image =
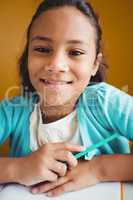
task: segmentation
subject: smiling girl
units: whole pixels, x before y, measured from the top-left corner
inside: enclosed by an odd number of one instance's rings
[[[11,139],[10,152],[10,158],[0,158],[0,169],[3,173],[0,176],[0,183],[15,182],[31,187],[32,193],[40,193],[47,192],[47,196],[56,196],[65,192],[77,190],[104,181],[133,181],[133,157],[129,149],[128,139],[133,140],[133,98],[112,86],[104,82],[104,74],[106,66],[103,63],[103,55],[101,45],[102,33],[97,16],[89,3],[86,3],[82,0],[45,0],[39,6],[28,28],[26,46],[20,61],[20,74],[22,79],[23,91],[23,96],[16,97],[11,100],[5,99],[0,103],[0,117],[1,121],[0,130],[0,143],[2,144],[9,135]],[[118,133],[120,137],[105,145],[85,155],[84,159],[77,160],[72,153],[83,151],[83,149],[103,140],[114,133]],[[25,90],[28,86],[28,98],[25,94]]]

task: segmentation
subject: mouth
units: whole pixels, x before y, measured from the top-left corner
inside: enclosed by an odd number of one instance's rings
[[[58,85],[62,85],[71,84],[73,83],[73,81],[69,81],[55,80],[51,80],[43,79],[41,78],[40,80],[43,84],[48,85],[56,85],[54,86]]]

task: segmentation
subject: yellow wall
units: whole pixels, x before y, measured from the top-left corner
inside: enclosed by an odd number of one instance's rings
[[[32,15],[32,14],[36,7],[39,1],[35,0],[22,0],[24,1],[15,0],[9,1],[11,0],[3,0],[5,1],[1,1],[0,6],[0,56],[0,101],[5,95],[5,93],[9,87],[17,85],[17,84],[19,80],[18,75],[17,64],[18,58],[20,55],[24,45],[24,41],[25,37],[26,29]],[[15,94],[17,91],[16,89]]]
[[[122,89],[128,90],[129,94],[133,95],[133,83],[132,79],[133,65],[132,51],[133,41],[132,37],[133,33],[133,25],[132,27],[133,17],[132,13],[133,7],[133,0],[113,0],[109,1],[105,0],[90,0],[90,1],[100,15],[101,23],[103,28],[105,52],[106,57],[109,65],[108,80],[111,83]],[[17,60],[19,56],[24,45],[25,31],[27,26],[34,11],[40,0],[25,0],[21,1],[17,0],[5,0],[0,2],[0,101],[5,95],[5,93],[9,87],[17,85],[19,81],[17,70]],[[16,89],[15,93],[16,95],[18,91]]]
[[[133,46],[133,13],[132,15],[133,7],[133,1],[131,0],[113,0],[109,1],[105,0],[90,0],[90,1],[100,15],[100,19],[103,29],[103,30],[105,53],[109,65],[108,76],[108,81],[114,85],[126,91],[128,91],[129,94],[133,95],[133,80],[132,76],[133,70],[133,52],[132,48]]]

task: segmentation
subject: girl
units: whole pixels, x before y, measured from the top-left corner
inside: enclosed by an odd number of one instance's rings
[[[133,98],[110,85],[104,82],[104,72],[103,55],[101,47],[101,40],[102,34],[98,19],[90,4],[86,3],[82,0],[46,0],[41,3],[33,17],[28,29],[26,46],[20,61],[20,74],[22,78],[23,91],[23,95],[10,100],[7,98],[2,101],[0,105],[0,117],[1,121],[0,130],[0,141],[2,144],[9,135],[11,139],[10,146],[10,158],[0,158],[0,169],[3,173],[0,174],[0,183],[15,182],[31,187],[32,193],[41,193],[46,192],[48,196],[56,196],[66,192],[77,190],[103,181],[133,181],[133,157],[129,149],[128,139],[133,140]],[[100,141],[115,133],[119,133],[119,137],[111,142],[87,154],[84,159],[77,160],[73,154]]]

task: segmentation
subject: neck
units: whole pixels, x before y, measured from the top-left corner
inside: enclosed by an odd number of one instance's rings
[[[56,121],[66,116],[72,112],[75,108],[75,105],[67,105],[51,106],[45,106],[42,104],[41,106],[40,104],[40,108],[42,113],[42,118],[43,122],[48,123]]]

